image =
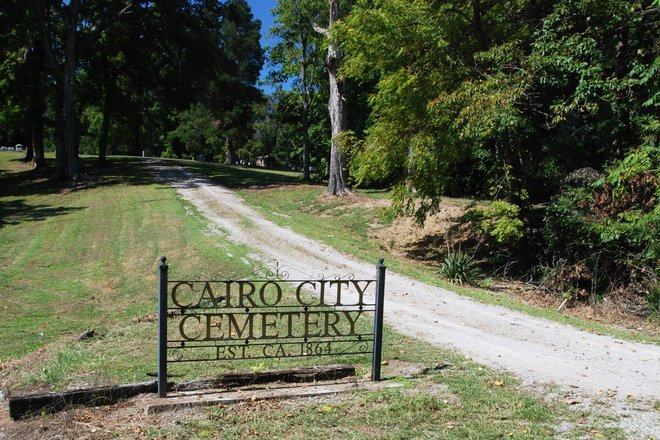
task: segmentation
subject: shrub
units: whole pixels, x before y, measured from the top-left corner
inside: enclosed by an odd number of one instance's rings
[[[515,204],[501,200],[497,200],[482,208],[472,208],[466,212],[465,218],[473,224],[477,232],[488,235],[493,238],[496,242],[502,244],[514,242],[523,238],[524,234],[523,228],[525,226],[520,218],[520,207]]]
[[[481,276],[481,271],[479,270],[478,263],[469,255],[460,251],[459,251],[448,254],[439,270],[440,275],[449,280],[452,284],[475,283]]]
[[[554,272],[550,284],[577,298],[584,298],[615,293],[627,296],[634,295],[639,299],[646,298],[651,309],[654,296],[651,291],[657,284],[660,256],[660,182],[657,173],[660,162],[660,147],[645,147],[633,152],[621,161],[613,165],[606,176],[587,187],[566,189],[551,201],[544,218],[544,235],[550,259],[563,261],[560,268]]]

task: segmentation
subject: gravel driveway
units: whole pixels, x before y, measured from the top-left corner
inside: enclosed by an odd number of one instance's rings
[[[631,342],[586,332],[548,320],[533,317],[501,307],[482,304],[440,288],[388,271],[386,281],[385,320],[402,333],[439,346],[449,346],[480,363],[512,373],[530,387],[545,389],[545,385],[557,384],[560,396],[579,395],[573,402],[592,410],[595,401],[601,402],[602,410],[621,418],[619,424],[634,438],[648,438],[660,432],[659,413],[653,409],[653,402],[660,400],[660,346]],[[285,227],[281,227],[265,219],[233,192],[182,169],[153,161],[149,165],[157,181],[174,186],[182,198],[190,202],[216,227],[226,233],[229,240],[253,248],[256,256],[265,261],[277,260],[280,265],[308,270],[312,273],[341,274],[353,273],[359,278],[373,278],[375,274],[375,261],[369,264],[341,253],[323,244],[306,238]]]

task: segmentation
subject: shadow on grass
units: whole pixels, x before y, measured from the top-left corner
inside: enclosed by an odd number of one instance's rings
[[[309,184],[302,180],[300,173],[275,170],[248,168],[240,166],[234,166],[186,161],[176,161],[175,163],[184,167],[191,171],[204,176],[225,187],[234,189],[251,188],[259,188],[290,185]]]
[[[40,221],[52,217],[78,211],[85,209],[84,207],[61,207],[45,205],[36,205],[27,203],[25,199],[17,199],[6,202],[4,201],[0,202],[0,228],[6,225],[13,225],[31,221]]]
[[[233,189],[267,187],[303,184],[299,173],[270,170],[265,170],[181,160],[146,159],[138,157],[109,157],[106,166],[99,166],[96,158],[81,158],[79,165],[84,177],[80,182],[61,184],[54,180],[54,161],[49,159],[47,168],[14,171],[0,168],[0,198],[11,198],[11,200],[0,200],[0,226],[40,220],[57,215],[62,215],[84,208],[68,208],[54,205],[36,204],[30,202],[30,197],[40,195],[64,196],[74,192],[123,185],[135,186],[150,185],[158,183],[181,187],[192,187],[202,184],[203,178],[207,178],[220,185]],[[150,170],[146,165],[155,163],[161,168],[163,178],[156,183]],[[182,179],[182,173],[174,167],[182,167],[202,177],[198,179]],[[22,162],[19,157],[8,162]]]
[[[70,193],[82,190],[121,184],[138,185],[152,184],[153,181],[144,167],[131,164],[131,160],[112,161],[107,167],[98,168],[94,159],[82,159],[80,165],[85,177],[82,181],[63,185],[54,180],[53,161],[48,161],[47,167],[38,169],[28,169],[26,164],[25,170],[0,170],[0,227],[34,221],[38,221],[60,215],[64,215],[84,209],[83,207],[65,207],[56,202],[49,204],[42,202],[36,203],[32,198],[36,196],[65,196]],[[8,162],[21,162],[20,158]],[[54,197],[47,200],[59,200]]]

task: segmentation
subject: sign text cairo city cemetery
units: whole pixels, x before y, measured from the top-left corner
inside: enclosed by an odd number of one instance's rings
[[[356,280],[354,276],[310,279],[289,279],[288,273],[278,266],[260,279],[238,280],[168,280],[168,267],[164,260],[160,267],[159,306],[159,384],[166,374],[167,364],[200,361],[227,361],[244,359],[287,358],[309,356],[332,356],[370,353],[380,362],[380,340],[382,333],[382,303],[378,317],[378,291],[384,291],[384,266],[378,265],[377,278]],[[371,297],[370,290],[376,292],[377,303],[368,303],[364,298]],[[370,326],[369,318],[374,318],[376,325]],[[379,379],[380,371],[378,367],[375,379]]]

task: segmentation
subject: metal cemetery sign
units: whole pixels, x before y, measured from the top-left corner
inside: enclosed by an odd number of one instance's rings
[[[372,380],[380,380],[380,374],[385,267],[379,259],[375,279],[356,279],[351,275],[345,277],[290,279],[289,272],[277,265],[273,268],[262,270],[260,275],[254,279],[169,280],[166,258],[162,257],[159,270],[158,371],[158,395],[165,398],[167,390],[167,364],[206,361],[227,361],[244,359],[286,358],[316,356],[330,356],[372,353]],[[366,303],[365,296],[370,289],[375,289],[375,303]],[[374,326],[367,329],[365,323],[368,314],[373,314]]]

